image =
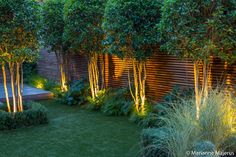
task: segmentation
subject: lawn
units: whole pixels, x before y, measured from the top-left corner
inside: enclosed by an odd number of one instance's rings
[[[80,107],[71,107],[60,104],[52,100],[40,102],[48,108],[49,124],[40,126],[20,129],[9,131],[0,132],[0,156],[3,157],[136,157],[140,149],[139,145],[141,128],[134,124],[128,121],[127,117],[107,117],[98,112],[94,112],[79,108]]]

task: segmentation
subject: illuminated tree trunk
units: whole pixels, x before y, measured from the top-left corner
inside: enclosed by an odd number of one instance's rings
[[[209,87],[209,78],[210,70],[209,63],[206,61],[204,61],[203,64],[203,78],[202,89],[203,93],[202,91],[203,95],[203,105],[205,105],[206,101],[207,97],[208,99]]]
[[[99,75],[98,64],[97,66],[98,62],[98,54],[94,53],[90,56],[88,63],[88,68],[89,82],[91,91],[92,99],[94,99],[98,96],[99,88]]]
[[[14,63],[9,63],[10,74],[11,80],[12,95],[13,103],[13,112],[17,112],[16,96],[15,93],[14,78]]]
[[[199,119],[200,110],[202,105],[205,105],[206,101],[208,97],[209,89],[209,81],[211,68],[210,70],[210,64],[206,61],[199,60],[195,62],[194,63],[194,83],[196,107],[196,118]],[[200,86],[200,80],[199,71],[200,71],[199,67],[199,63],[203,62],[202,70],[203,72],[202,83]]]
[[[64,58],[63,59],[64,55],[63,56],[60,52],[56,52],[56,56],[59,67],[60,75],[61,89],[63,91],[67,91],[68,89],[67,85],[66,84],[66,76],[65,69],[64,60],[63,62]]]
[[[23,70],[23,63],[21,63],[21,93],[23,93],[24,85],[24,78],[23,73],[24,75]]]
[[[16,77],[17,91],[18,105],[18,111],[23,111],[22,97],[21,88],[21,79],[20,72],[21,74],[20,69],[20,63],[16,63]]]
[[[2,72],[3,76],[4,88],[6,100],[8,111],[9,112],[11,112],[11,109],[9,100],[9,96],[7,86],[6,72],[5,68],[5,64],[3,62],[2,64]]]
[[[196,118],[199,119],[200,110],[201,100],[201,93],[199,91],[199,61],[195,61],[197,62],[194,62],[194,85],[195,93],[196,109]]]
[[[102,82],[101,85],[101,89],[104,89],[105,87],[105,66],[104,59],[104,55],[102,55],[100,63],[101,65],[101,78]]]
[[[145,115],[146,110],[145,106],[146,98],[146,93],[145,89],[146,85],[146,62],[144,61],[136,61],[134,58],[132,62],[133,69],[133,73],[134,89],[134,93],[132,90],[131,84],[129,70],[128,73],[128,79],[130,92],[135,104],[135,108],[137,113],[141,115]]]

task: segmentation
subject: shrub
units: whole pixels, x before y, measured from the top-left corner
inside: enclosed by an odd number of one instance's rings
[[[88,83],[84,80],[78,80],[74,82],[69,86],[69,90],[64,94],[63,98],[62,98],[64,103],[70,106],[75,105],[81,105],[83,104],[88,100],[86,99],[88,95],[88,87],[89,89]]]
[[[102,105],[101,109],[103,113],[110,116],[115,115],[113,116],[128,115],[131,111],[132,107],[132,103],[128,89],[124,88],[119,88],[121,89],[110,89],[107,93],[107,94],[104,99],[104,101]]]
[[[146,114],[141,114],[136,112],[136,110],[133,110],[130,117],[130,121],[136,123],[141,126],[142,126],[146,125],[143,123],[150,123],[146,121],[145,121],[150,114],[151,112],[152,114],[153,107],[152,109],[153,104],[152,106],[151,102],[146,101],[145,104],[145,108],[144,106],[145,110],[144,113]]]
[[[5,111],[1,110],[0,113],[0,130],[9,130],[24,127],[32,126],[37,125],[44,124],[48,123],[47,112],[46,108],[39,103],[34,102],[30,102],[25,106],[26,110],[22,112],[13,113],[9,113]]]
[[[90,96],[87,97],[87,99],[89,103],[87,107],[88,109],[93,110],[100,110],[102,105],[103,105],[106,97],[109,90],[103,89],[104,90],[100,90],[98,93],[98,96],[94,99]]]

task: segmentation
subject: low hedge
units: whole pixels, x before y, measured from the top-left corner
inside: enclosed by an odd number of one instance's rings
[[[23,108],[25,108],[27,109],[22,112],[10,113],[3,110],[0,110],[0,130],[8,130],[25,127],[37,125],[44,124],[48,123],[47,111],[46,108],[39,103],[33,102],[29,103]]]

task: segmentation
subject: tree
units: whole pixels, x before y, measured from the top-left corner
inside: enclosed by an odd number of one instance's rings
[[[20,77],[23,75],[22,66],[23,62],[32,60],[37,57],[38,43],[38,31],[39,27],[38,23],[39,19],[38,16],[39,14],[38,3],[32,0],[10,0],[8,1],[0,0],[0,53],[3,57],[1,59],[2,64],[2,68],[5,68],[5,63],[7,63],[9,67],[11,82],[11,86],[13,101],[12,99],[13,105],[13,112],[23,111],[22,97],[23,77]],[[6,97],[8,97],[8,93],[6,87],[5,90]],[[10,107],[9,102],[7,102],[7,105]],[[4,85],[6,82],[4,80]],[[16,87],[14,86],[16,82]],[[5,69],[2,70],[5,71]]]
[[[154,53],[153,49],[157,44],[159,39],[156,31],[155,26],[160,20],[160,5],[161,3],[157,0],[108,0],[106,7],[104,17],[103,27],[106,33],[106,39],[104,42],[110,54],[114,54],[121,58],[121,59],[128,58],[132,60],[133,71],[134,89],[133,93],[130,83],[130,76],[128,77],[129,81],[130,91],[132,96],[135,103],[135,108],[137,113],[143,115],[145,114],[145,108],[146,96],[145,92],[146,76],[146,60]]]
[[[104,10],[105,0],[79,0],[81,1],[73,0],[68,0],[65,5],[64,16],[66,25],[65,26],[65,30],[64,37],[65,41],[70,45],[70,50],[77,53],[85,55],[88,57],[88,66],[89,80],[92,97],[94,99],[97,97],[100,89],[99,86],[99,79],[98,58],[98,54],[102,52],[102,42],[104,35],[101,27],[103,15]]]
[[[194,1],[184,0],[180,1],[174,0],[164,1],[162,8],[162,17],[161,21],[158,25],[159,30],[161,33],[163,45],[162,46],[167,52],[183,58],[186,57],[191,58],[194,64],[194,78],[196,102],[197,114],[197,118],[199,118],[200,105],[205,103],[205,101],[208,96],[208,80],[210,69],[209,60],[211,56],[218,57],[226,61],[231,62],[235,60],[236,48],[236,1],[230,0],[226,1],[222,0],[202,0]],[[202,85],[200,85],[199,68],[199,63],[203,64],[202,68],[203,74]]]
[[[66,56],[67,58],[66,49],[67,49],[66,45],[63,41],[64,27],[65,25],[63,17],[64,0],[48,0],[43,3],[42,12],[42,24],[43,26],[42,33],[45,47],[49,48],[51,51],[55,52],[60,72],[61,90],[63,91],[67,91],[67,87],[66,83],[68,79],[68,72],[66,72],[67,67],[66,66]]]

